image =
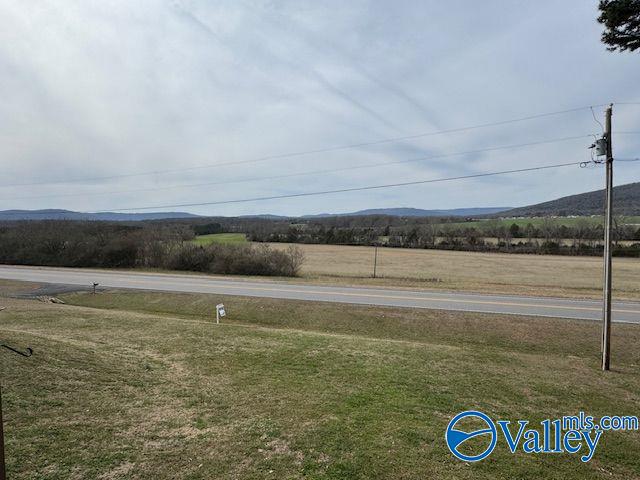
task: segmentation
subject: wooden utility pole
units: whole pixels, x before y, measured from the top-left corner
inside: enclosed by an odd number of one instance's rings
[[[3,429],[2,406],[2,402],[1,385],[0,387],[0,480],[6,480],[5,458],[4,453],[4,435]]]
[[[1,383],[1,377],[0,379],[0,480],[6,480],[5,456],[4,447],[4,434],[3,427],[2,406]],[[3,343],[0,346],[8,349],[22,356],[26,357],[30,357],[33,352],[31,348],[29,348],[25,351],[21,351]]]
[[[377,264],[378,248],[378,244],[376,243],[374,247],[374,257],[373,274],[373,278],[376,278]]]
[[[604,270],[603,293],[603,324],[602,347],[602,370],[607,372],[610,368],[610,349],[612,301],[612,208],[613,200],[613,165],[612,142],[612,104],[606,109],[605,135],[604,133],[606,145],[606,203],[604,239]]]

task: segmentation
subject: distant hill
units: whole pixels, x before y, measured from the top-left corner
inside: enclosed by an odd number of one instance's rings
[[[500,212],[500,216],[515,217],[550,216],[589,215],[602,215],[604,211],[605,194],[603,189],[590,192],[569,196],[550,201]],[[640,215],[640,182],[614,187],[614,213],[621,215]]]
[[[236,218],[258,219],[273,220],[281,220],[290,218],[294,218],[296,217],[291,217],[272,214],[250,214],[246,215],[242,215]]]
[[[430,210],[414,208],[386,208],[368,209],[345,213],[327,213],[298,217],[304,219],[334,217],[383,215],[407,217],[473,217],[486,216],[515,217],[589,215],[602,215],[604,208],[604,190],[590,192],[569,196],[533,205],[515,208],[507,207],[484,207]],[[46,209],[44,210],[10,210],[0,211],[0,221],[23,220],[91,220],[114,221],[135,221],[169,219],[204,218],[198,215],[182,212],[124,213],[111,212],[97,213],[88,213],[57,209]],[[624,215],[640,215],[640,182],[614,187],[614,213]],[[243,215],[244,218],[255,218],[277,220],[296,217],[265,214]]]
[[[357,216],[380,215],[415,217],[445,217],[452,216],[469,217],[492,214],[510,210],[511,207],[488,207],[466,208],[435,210],[429,210],[413,208],[390,208],[368,209],[347,213],[333,214],[327,213],[315,215],[306,215],[301,218],[310,218],[342,216]]]
[[[191,218],[196,218],[200,216],[182,212],[165,212],[143,213],[118,213],[114,212],[92,213],[87,213],[56,209],[46,209],[44,210],[8,210],[0,211],[0,221],[31,220],[89,220],[112,221],[136,221],[166,219]]]

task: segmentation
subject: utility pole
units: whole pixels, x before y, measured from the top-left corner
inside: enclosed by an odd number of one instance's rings
[[[1,385],[0,388],[0,480],[6,480],[5,460],[4,453],[4,434],[3,429],[2,408]]]
[[[607,372],[610,368],[610,346],[611,328],[612,272],[612,214],[613,192],[613,165],[612,142],[612,103],[606,110],[605,132],[604,137],[606,148],[606,203],[604,239],[604,270],[603,293],[603,324],[602,347],[602,370]]]
[[[376,244],[375,242],[374,249],[374,259],[373,274],[373,278],[376,278],[377,264],[378,246],[377,242]]]
[[[5,456],[4,447],[5,446],[4,439],[3,423],[2,410],[2,406],[1,385],[0,387],[0,480],[6,480]],[[8,349],[20,355],[26,357],[30,357],[34,351],[30,348],[25,351],[21,351],[3,343],[1,343],[0,346]],[[1,384],[1,378],[0,383]]]

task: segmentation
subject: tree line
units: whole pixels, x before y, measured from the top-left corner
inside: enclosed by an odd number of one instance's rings
[[[277,250],[265,245],[197,245],[191,242],[196,234],[191,225],[172,222],[137,222],[133,224],[117,223],[65,221],[26,221],[0,224],[0,263],[8,264],[76,267],[119,268],[154,268],[193,271],[224,274],[294,276],[298,275],[304,259],[300,249],[294,247],[284,250]]]
[[[195,236],[216,233],[244,233],[251,242],[262,243],[376,245],[405,248],[428,248],[496,252],[581,255],[602,255],[603,226],[597,221],[587,217],[574,219],[548,218],[534,221],[520,220],[511,222],[492,218],[478,222],[458,218],[372,216],[359,216],[299,218],[221,217],[134,222],[30,221],[0,223],[0,263],[10,264],[120,268],[154,268],[197,271],[214,273],[293,276],[298,274],[304,258],[299,249],[277,249],[264,245],[197,245],[192,242]],[[640,257],[640,227],[621,216],[615,216],[613,225],[614,255]]]
[[[240,224],[220,225],[224,229],[237,229],[246,232],[250,240],[257,242],[275,242],[362,245],[380,244],[392,247],[411,248],[431,248],[522,253],[545,253],[579,255],[598,255],[602,254],[603,225],[586,218],[578,219],[570,223],[563,223],[560,219],[545,218],[535,223],[510,223],[499,220],[488,220],[480,222],[462,222],[458,219],[421,219],[388,217],[386,222],[384,218],[338,217],[340,218],[285,222],[280,221],[252,223],[245,221]],[[614,217],[613,234],[615,256],[640,256],[640,226],[628,224],[624,217]]]

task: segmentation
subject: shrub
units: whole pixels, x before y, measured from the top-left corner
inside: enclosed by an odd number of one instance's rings
[[[281,276],[297,276],[304,259],[301,250],[297,247],[291,246],[286,251],[276,250],[267,245],[243,245],[213,244],[202,246],[190,244],[183,244],[173,249],[173,253],[168,262],[169,269],[183,270],[222,274]]]

